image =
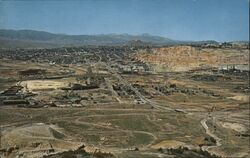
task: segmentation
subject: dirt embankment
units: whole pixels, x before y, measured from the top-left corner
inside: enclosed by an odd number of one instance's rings
[[[55,125],[48,125],[41,123],[33,123],[32,125],[28,125],[19,127],[12,129],[8,129],[3,131],[2,142],[2,148],[7,151],[0,156],[11,158],[21,156],[29,158],[30,157],[42,157],[46,155],[54,154],[70,150],[74,151],[82,147],[84,145],[80,142],[72,141],[72,137],[66,135],[62,129]]]

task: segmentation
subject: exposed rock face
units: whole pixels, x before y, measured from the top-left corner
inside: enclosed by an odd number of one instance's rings
[[[244,60],[247,59],[247,53],[236,54],[235,52],[214,52],[214,50],[210,49],[198,49],[193,47],[187,46],[175,46],[177,47],[158,48],[154,49],[150,52],[141,51],[136,54],[135,58],[140,61],[148,63],[152,65],[155,71],[187,71],[196,69],[205,68],[217,67],[221,64],[226,64],[243,63],[243,64],[248,62]],[[217,53],[216,55],[214,54]]]

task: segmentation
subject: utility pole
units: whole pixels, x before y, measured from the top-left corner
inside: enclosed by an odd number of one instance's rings
[[[2,139],[2,125],[0,125],[0,150],[2,148],[2,144],[1,139],[2,141],[1,137]]]

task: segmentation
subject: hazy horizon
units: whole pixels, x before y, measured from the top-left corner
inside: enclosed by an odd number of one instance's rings
[[[249,39],[245,40],[239,40],[219,41],[212,39],[195,40],[178,40],[171,38],[160,35],[158,35],[147,33],[134,34],[124,33],[109,33],[103,34],[105,33],[99,34],[101,33],[95,34],[73,34],[61,33],[51,32],[42,30],[38,30],[22,29],[19,30],[15,29],[10,29],[0,28],[0,30],[4,30],[21,31],[34,31],[43,32],[59,35],[77,36],[86,35],[93,36],[97,35],[95,36],[102,35],[122,35],[139,36],[144,36],[142,35],[148,36],[146,35],[150,36],[154,36],[161,37],[172,40],[179,41],[188,41],[192,42],[207,41],[225,42],[249,42]]]
[[[102,0],[66,1],[0,1],[0,13],[1,18],[0,25],[0,29],[27,30],[31,30],[42,31],[59,34],[74,35],[87,35],[110,34],[122,34],[139,35],[147,33],[151,35],[161,36],[175,40],[180,40],[199,41],[203,40],[230,41],[249,41],[249,1],[247,0],[194,0],[178,0],[174,1],[166,0],[159,0],[155,1],[149,0],[130,0],[126,1]]]

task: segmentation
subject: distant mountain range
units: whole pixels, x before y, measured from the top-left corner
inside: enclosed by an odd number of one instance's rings
[[[130,44],[135,41],[140,41],[140,43],[145,42],[146,44],[157,45],[168,45],[181,44],[190,43],[190,41],[179,41],[159,36],[156,36],[148,34],[135,35],[123,34],[110,34],[88,35],[75,35],[55,34],[42,31],[26,30],[10,30],[0,29],[0,48],[44,48],[61,47],[72,46],[95,45],[123,45]],[[212,43],[216,43],[216,41],[208,41]]]
[[[5,30],[1,29],[0,32],[0,47],[5,48],[23,48],[42,47],[40,48],[47,47],[55,47],[70,46],[93,45],[123,45],[127,44],[131,41],[135,40],[139,40],[147,43],[158,44],[172,44],[177,42],[177,41],[162,37],[158,36],[154,36],[147,34],[138,35],[120,34],[111,34],[89,35],[73,35],[55,34],[42,31],[26,30]]]

